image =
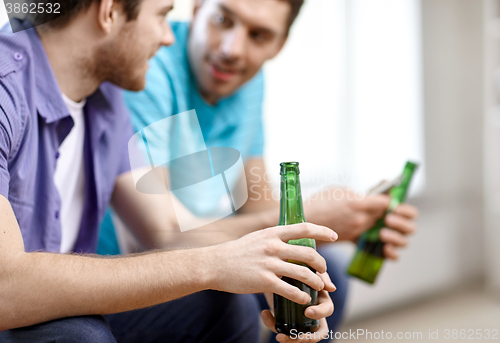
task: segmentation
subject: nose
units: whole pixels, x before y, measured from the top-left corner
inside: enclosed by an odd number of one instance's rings
[[[164,46],[170,46],[174,44],[175,42],[175,37],[173,33],[172,29],[170,25],[166,20],[165,23],[165,27],[161,42],[161,45]]]
[[[221,51],[224,57],[231,60],[238,60],[244,55],[246,47],[246,33],[244,29],[236,27],[232,30],[226,33],[223,39],[221,46]]]

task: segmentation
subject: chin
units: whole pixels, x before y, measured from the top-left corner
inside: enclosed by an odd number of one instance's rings
[[[141,76],[143,77],[133,79],[123,80],[122,84],[118,84],[116,85],[126,90],[132,91],[136,92],[144,90],[146,86],[146,80],[145,76]]]
[[[137,82],[132,85],[132,87],[128,90],[138,92],[144,90],[146,86],[146,82],[145,78]]]
[[[233,94],[239,89],[239,86],[226,85],[222,86],[214,87],[214,92],[219,98],[231,96]]]

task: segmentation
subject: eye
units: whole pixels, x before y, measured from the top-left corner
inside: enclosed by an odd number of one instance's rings
[[[268,40],[268,36],[258,31],[251,31],[249,34],[252,39],[257,42],[264,42]]]
[[[226,16],[222,13],[218,12],[219,13],[215,13],[212,17],[212,22],[216,25],[222,27],[230,27],[232,24],[231,20]]]

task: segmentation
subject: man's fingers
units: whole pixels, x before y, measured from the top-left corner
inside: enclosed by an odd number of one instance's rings
[[[309,238],[322,241],[328,242],[332,242],[338,239],[338,235],[333,231],[326,227],[313,224],[309,223],[301,223],[297,224],[279,227],[278,235],[282,241],[287,242],[290,240],[294,239]]]
[[[368,196],[362,200],[357,203],[356,207],[360,210],[367,212],[372,215],[380,217],[383,215],[388,208],[390,203],[390,197],[387,195],[375,195],[371,196]]]
[[[317,305],[310,306],[306,309],[304,313],[306,317],[313,319],[319,319],[331,316],[334,310],[334,305],[327,291],[322,291],[318,292],[318,298],[319,304]]]
[[[316,273],[321,277],[323,282],[325,286],[324,289],[329,292],[334,292],[336,289],[336,287],[331,280],[328,273],[318,273],[320,272]]]
[[[315,270],[321,273],[326,272],[326,261],[315,249],[308,247],[293,245],[289,245],[285,245],[280,254],[279,257],[284,260],[292,260],[302,262],[306,264]]]
[[[278,333],[277,332],[275,328],[275,319],[272,314],[269,310],[265,310],[261,312],[261,316],[264,323],[269,329],[276,333]]]
[[[292,279],[297,280],[305,284],[318,291],[323,290],[324,284],[320,276],[313,272],[305,266],[298,265],[293,263],[283,263],[283,269],[277,272],[277,274],[288,277]]]
[[[311,301],[310,295],[302,291],[298,288],[289,284],[281,279],[277,278],[277,281],[269,292],[275,293],[284,297],[294,302],[304,305]]]
[[[412,220],[406,218],[395,214],[391,213],[386,216],[385,220],[385,224],[386,224],[388,228],[395,230],[407,235],[412,234],[416,231],[416,223]]]
[[[405,217],[409,219],[415,219],[419,216],[419,212],[417,208],[414,206],[407,204],[402,204],[398,206],[391,212],[395,214]]]
[[[382,242],[391,244],[397,247],[406,247],[408,244],[408,239],[402,234],[393,230],[385,228],[383,228],[382,230],[381,228],[379,235],[380,239]]]
[[[392,260],[398,260],[399,256],[399,254],[396,248],[391,244],[384,244],[383,252],[385,257]]]

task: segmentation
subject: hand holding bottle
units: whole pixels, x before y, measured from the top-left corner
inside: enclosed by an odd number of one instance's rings
[[[384,244],[384,256],[389,259],[396,260],[399,258],[399,253],[397,249],[398,248],[406,247],[408,244],[408,240],[407,236],[413,234],[417,229],[415,221],[420,213],[417,208],[408,204],[401,204],[394,209],[390,214],[387,214],[384,222],[386,227],[380,230],[379,237]]]
[[[351,262],[347,270],[348,274],[357,277],[362,280],[372,284],[374,283],[381,268],[385,257],[384,250],[385,244],[380,237],[380,233],[386,224],[387,215],[391,214],[395,208],[402,204],[405,200],[412,180],[415,172],[419,164],[408,161],[405,166],[398,185],[392,186],[389,191],[390,199],[390,203],[386,215],[377,221],[375,225],[361,236],[359,240],[357,249]]]
[[[296,342],[298,341],[306,343],[313,343],[322,340],[329,332],[328,324],[325,317],[329,317],[334,312],[334,305],[330,297],[328,292],[332,292],[336,289],[327,273],[318,274],[322,279],[326,288],[318,293],[318,304],[310,306],[306,309],[305,313],[306,317],[319,320],[319,328],[315,333],[307,334],[310,336],[302,335],[302,339],[299,339],[297,331],[297,337],[286,336],[285,334],[277,334],[276,339],[280,342]],[[264,324],[275,333],[277,333],[275,326],[275,318],[270,310],[264,310],[261,314]],[[272,308],[274,304],[270,303],[269,306]]]
[[[319,291],[325,289],[325,283],[321,276],[304,266],[286,262],[292,260],[302,262],[310,266],[320,273],[326,273],[326,262],[313,248],[292,245],[285,243],[292,239],[309,238],[327,242],[333,242],[338,238],[337,234],[328,228],[308,223],[302,223],[294,225],[275,227],[251,233],[237,240],[206,248],[212,250],[209,255],[214,258],[209,262],[210,274],[214,277],[209,283],[211,289],[241,294],[256,293],[276,293],[297,303],[306,304],[311,300],[308,294],[285,282],[280,278],[285,277],[293,278],[309,285]]]
[[[369,195],[362,199],[357,198],[353,191],[332,188],[324,191],[320,194],[304,202],[304,208],[308,221],[329,227],[338,233],[339,240],[357,242],[360,236],[369,229],[382,217],[389,207],[390,199],[389,195]],[[408,242],[406,236],[415,232],[416,228],[415,220],[418,215],[418,211],[414,206],[407,204],[401,204],[394,209],[390,215],[386,215],[385,228],[380,231],[380,239],[385,243],[384,252],[387,258],[397,259],[398,255],[397,248],[406,246]]]

